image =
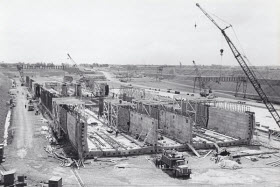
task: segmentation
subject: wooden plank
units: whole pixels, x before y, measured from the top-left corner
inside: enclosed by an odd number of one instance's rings
[[[134,140],[136,139],[133,139],[133,138],[129,136],[124,134],[125,133],[121,133],[121,135],[132,142],[141,147],[143,147],[141,146],[143,145],[138,142]]]
[[[211,150],[202,158],[206,158],[213,150]]]
[[[253,153],[242,153],[234,155],[233,154],[233,158],[236,158],[246,156],[251,156],[263,154],[269,154],[278,153],[278,151],[270,151],[272,152],[267,152]]]
[[[126,150],[128,149],[116,140],[109,136],[108,134],[104,133],[102,133],[108,137],[108,140],[109,138],[111,142],[117,144],[122,148]]]
[[[101,147],[93,140],[90,138],[88,138],[90,142],[91,141],[100,151],[103,151]],[[94,139],[98,141],[101,145],[104,143],[100,142],[100,140],[98,140],[98,139],[94,137]]]
[[[212,132],[214,134],[219,136],[223,136],[223,137],[237,141],[239,139],[237,139],[233,137],[228,136],[214,131],[209,129],[201,128],[202,129],[206,131]]]
[[[214,143],[214,145],[217,149],[219,154],[220,148],[217,143]]]
[[[199,154],[194,148],[191,144],[187,143],[188,146],[196,156],[200,158],[201,156]]]
[[[209,141],[214,143],[215,141],[216,143],[216,139],[212,137],[210,137],[204,134],[200,134],[195,132],[192,134],[195,134],[197,136]]]
[[[267,165],[272,164],[278,162],[280,162],[280,160],[275,160],[277,161],[270,162],[265,164]]]

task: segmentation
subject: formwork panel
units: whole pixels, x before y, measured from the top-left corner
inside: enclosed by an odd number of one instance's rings
[[[118,113],[118,129],[124,132],[128,132],[129,131],[130,121],[130,113],[129,109],[124,107],[120,107]]]
[[[77,149],[76,133],[77,129],[76,130],[77,126],[77,122],[75,117],[69,113],[67,115],[67,128],[69,140],[70,140],[73,146]]]
[[[230,111],[218,108],[213,107],[209,107],[209,115],[208,128],[211,129],[215,130],[220,133],[242,140],[249,140],[251,139],[253,123],[254,113],[249,112],[240,112]]]
[[[160,122],[159,126],[163,131],[163,133],[182,143],[190,143],[192,139],[192,129],[191,120],[188,118],[184,116],[173,113],[166,111],[161,110],[160,113]]]
[[[157,139],[157,135],[156,131],[158,123],[158,121],[153,118],[146,115],[134,112],[131,112],[130,115],[130,133],[134,136],[140,136],[139,140],[140,139],[142,139],[142,140],[146,138],[146,143],[153,145],[156,143]]]
[[[67,132],[67,111],[65,109],[60,106],[59,109],[60,107],[59,118],[60,126],[66,134]]]

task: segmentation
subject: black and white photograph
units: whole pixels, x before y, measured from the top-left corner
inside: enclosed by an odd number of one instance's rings
[[[280,1],[276,0],[17,0],[0,0],[0,186],[9,187],[29,186],[34,187],[123,187],[236,186],[272,187],[280,186]]]

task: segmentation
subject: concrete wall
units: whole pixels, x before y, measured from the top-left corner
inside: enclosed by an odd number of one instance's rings
[[[245,113],[230,111],[218,108],[212,107],[209,108],[209,113],[208,128],[211,129],[215,130],[220,133],[237,138],[244,140],[250,141],[252,137],[252,132],[254,125],[254,120],[255,118],[254,113],[250,112],[245,112]]]
[[[117,126],[120,131],[127,132],[129,131],[130,123],[130,112],[128,108],[123,107],[119,107],[118,116],[118,122]]]
[[[80,97],[82,96],[82,89],[81,84],[76,84],[75,89],[75,96]]]
[[[59,111],[59,122],[60,126],[64,132],[65,133],[67,134],[68,130],[67,132],[67,111],[63,108],[60,106],[59,105],[60,110]]]
[[[87,151],[88,153],[87,136],[87,122],[86,124],[85,120],[79,119],[81,120],[76,119],[76,114],[72,113],[68,111],[66,117],[67,115],[67,134],[70,141],[73,146],[78,153],[79,158],[83,158]]]
[[[143,114],[138,113],[131,111],[130,114],[130,127],[129,131],[133,136],[140,135],[140,140],[144,140],[147,135],[147,138],[146,143],[153,145],[157,142],[157,135],[156,131],[158,123],[158,120],[155,119]]]
[[[171,137],[181,143],[191,143],[192,137],[192,127],[191,120],[185,116],[180,115],[176,114],[166,111],[161,110],[160,113],[160,117],[159,128],[162,129],[164,134]]]
[[[77,131],[76,133],[77,129],[77,122],[76,117],[72,115],[69,112],[67,115],[67,132],[69,139],[74,147],[77,149],[78,145],[77,147],[77,141],[76,137]]]
[[[67,97],[68,95],[68,89],[66,84],[62,84],[62,93],[61,93],[63,97]]]
[[[41,95],[40,93],[41,102],[49,111],[50,112],[52,113],[53,112],[52,109],[52,98],[55,98],[55,95],[51,93],[47,90],[43,89],[41,89]]]

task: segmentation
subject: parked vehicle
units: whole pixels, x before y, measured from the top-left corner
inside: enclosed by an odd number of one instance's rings
[[[34,107],[35,108],[33,103],[28,103],[27,108],[28,111],[34,111]]]
[[[162,153],[161,161],[163,164],[165,169],[169,169],[172,170],[172,173],[174,177],[185,177],[189,178],[191,173],[191,169],[188,168],[188,165],[185,164],[185,159],[183,156],[179,156],[179,155],[172,151],[164,151],[163,155]]]

